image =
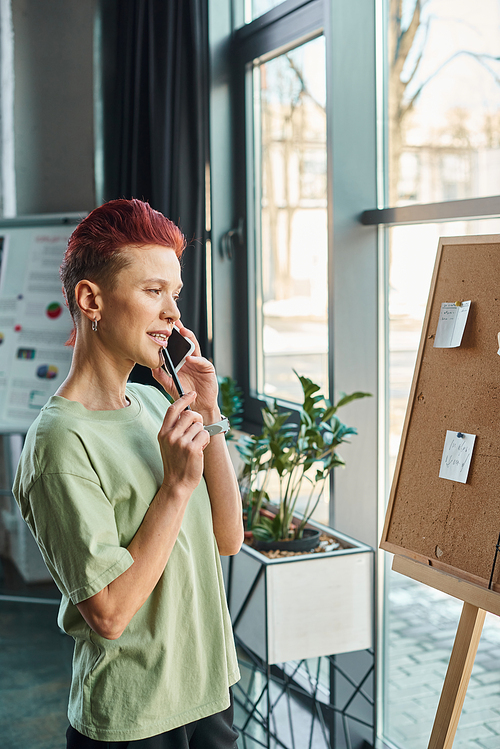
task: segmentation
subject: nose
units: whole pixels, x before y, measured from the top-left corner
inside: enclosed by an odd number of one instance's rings
[[[180,319],[180,312],[176,304],[172,303],[169,310],[162,311],[159,316],[166,321],[175,322]]]

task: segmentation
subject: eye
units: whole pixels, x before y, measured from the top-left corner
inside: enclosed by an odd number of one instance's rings
[[[148,289],[148,291],[157,295],[159,295],[161,293],[161,289]]]

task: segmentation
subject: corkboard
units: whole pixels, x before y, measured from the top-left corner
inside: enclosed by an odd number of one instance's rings
[[[500,331],[500,235],[490,236],[442,238],[440,241],[417,360],[380,548],[419,560],[483,587],[488,587],[500,526],[500,360],[497,335]],[[477,435],[466,485],[438,477],[447,429]],[[433,344],[442,302],[472,301],[461,347],[452,349],[434,348]],[[500,592],[500,553],[491,588]]]

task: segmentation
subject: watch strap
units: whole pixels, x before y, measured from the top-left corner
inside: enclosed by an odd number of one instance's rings
[[[230,428],[228,417],[222,416],[220,421],[210,425],[205,425],[204,428],[209,434],[211,437],[221,433],[227,433]]]

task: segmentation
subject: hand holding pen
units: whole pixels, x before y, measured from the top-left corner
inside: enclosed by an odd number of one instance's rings
[[[164,363],[163,368],[172,379],[179,395],[179,396],[183,396],[184,392],[176,373],[167,347],[162,348],[162,352]],[[185,410],[191,410],[189,404]]]

